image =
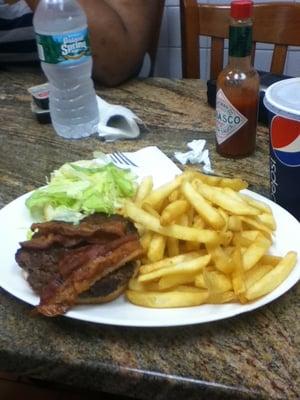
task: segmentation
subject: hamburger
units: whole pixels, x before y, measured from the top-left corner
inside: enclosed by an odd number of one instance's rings
[[[16,262],[24,271],[27,280],[32,289],[40,298],[40,302],[35,311],[49,317],[63,314],[75,304],[98,304],[114,300],[124,291],[130,278],[134,275],[139,258],[143,252],[136,229],[128,219],[118,215],[109,215],[102,213],[94,213],[84,218],[77,224],[61,221],[51,221],[31,224],[31,229],[33,233],[31,239],[21,242],[15,256]]]

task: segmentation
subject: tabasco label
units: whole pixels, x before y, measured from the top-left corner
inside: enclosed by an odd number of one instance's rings
[[[223,91],[220,88],[217,93],[216,100],[216,139],[219,145],[221,144],[236,133],[244,124],[248,121],[246,117],[237,110],[231,103],[225,95]]]

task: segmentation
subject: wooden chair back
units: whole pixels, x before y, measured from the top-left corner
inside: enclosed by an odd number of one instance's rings
[[[224,40],[228,38],[230,14],[230,4],[223,5],[219,4],[203,4],[197,3],[197,0],[180,0],[182,43],[182,73],[184,78],[200,78],[199,35],[211,37],[210,79],[215,79],[223,68],[224,58]],[[288,2],[275,2],[271,3],[260,3],[254,4],[253,11],[253,44],[252,61],[254,65],[256,45],[257,42],[274,44],[274,48],[271,63],[270,72],[274,74],[282,74],[284,70],[287,54],[288,46],[300,46],[300,3]]]

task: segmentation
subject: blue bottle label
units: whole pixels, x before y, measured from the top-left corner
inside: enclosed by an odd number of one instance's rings
[[[36,34],[37,45],[39,57],[42,62],[53,64],[65,63],[72,64],[80,62],[91,55],[89,38],[88,29],[86,28],[79,31],[69,33],[50,35]]]

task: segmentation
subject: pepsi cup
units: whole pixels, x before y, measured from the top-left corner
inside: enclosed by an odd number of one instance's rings
[[[264,99],[264,103],[269,113],[270,151],[270,191],[271,199],[286,209],[300,221],[300,78],[292,78],[277,82],[270,86],[266,91]]]

